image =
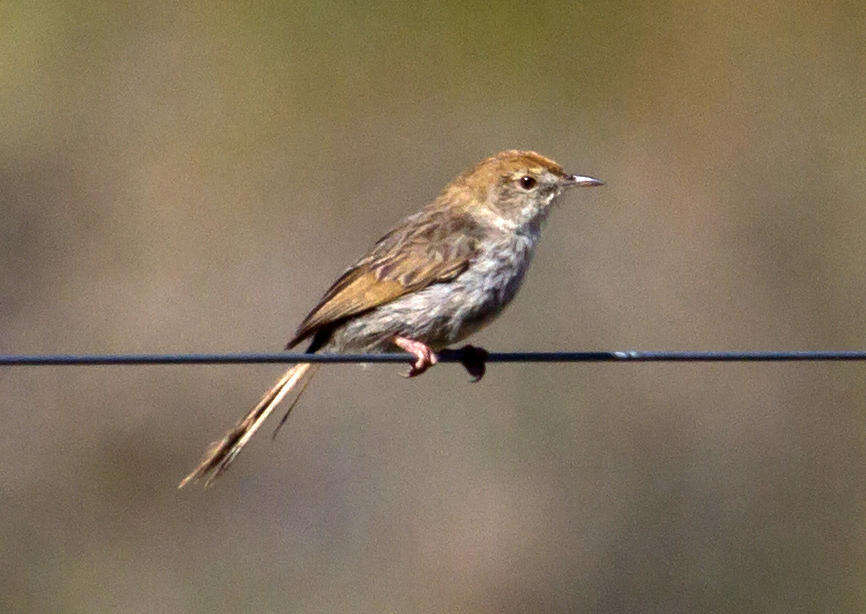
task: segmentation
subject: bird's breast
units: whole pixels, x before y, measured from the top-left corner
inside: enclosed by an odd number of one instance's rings
[[[459,277],[449,291],[447,300],[453,307],[449,344],[459,341],[491,322],[514,297],[519,289],[532,258],[538,238],[536,233],[516,235],[492,241],[481,249],[469,268]]]
[[[536,242],[535,237],[522,235],[518,235],[510,239],[492,242],[482,250],[461,278],[467,290],[474,290],[485,296],[479,298],[485,301],[492,301],[495,306],[502,306],[510,301],[517,292],[532,258]]]

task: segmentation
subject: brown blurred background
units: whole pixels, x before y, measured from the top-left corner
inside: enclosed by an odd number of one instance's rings
[[[461,169],[502,148],[534,148],[574,171],[603,177],[606,188],[570,193],[555,213],[522,293],[498,322],[473,339],[490,349],[866,349],[866,53],[866,13],[861,2],[794,3],[684,2],[491,5],[453,2],[426,8],[339,2],[302,7],[229,4],[57,3],[40,7],[5,1],[0,4],[0,334],[1,353],[250,351],[279,349],[328,284],[396,220],[421,206]],[[326,367],[275,442],[260,435],[214,489],[174,489],[206,447],[254,403],[280,370],[276,366],[11,368],[0,371],[0,541],[0,608],[9,611],[329,611],[862,612],[866,607],[866,429],[866,364],[493,365],[477,386],[452,365],[407,382],[396,365]]]

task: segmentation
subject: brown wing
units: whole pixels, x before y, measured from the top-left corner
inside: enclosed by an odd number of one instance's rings
[[[292,347],[321,328],[350,316],[367,311],[434,283],[444,282],[454,278],[467,268],[478,247],[472,225],[464,219],[455,219],[440,212],[423,211],[408,218],[399,226],[380,239],[371,252],[343,274],[330,288],[318,304],[303,321],[287,347]]]

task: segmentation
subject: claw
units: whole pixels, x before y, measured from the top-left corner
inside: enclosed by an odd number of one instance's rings
[[[404,377],[410,378],[421,374],[439,361],[431,347],[422,342],[398,336],[394,338],[393,342],[399,347],[409,353],[413,354],[416,359]]]
[[[422,342],[403,337],[395,337],[393,341],[395,345],[414,356],[416,360],[403,376],[409,378],[419,375],[438,362],[438,358],[430,346]],[[473,383],[481,380],[486,372],[486,363],[489,353],[482,348],[470,345],[466,345],[457,350],[443,350],[443,353],[454,352],[458,354],[460,362],[470,375]]]

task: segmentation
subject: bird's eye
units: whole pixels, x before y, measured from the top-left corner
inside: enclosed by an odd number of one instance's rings
[[[521,187],[525,190],[529,190],[533,188],[536,184],[536,179],[532,177],[527,175],[520,178],[519,182]]]

